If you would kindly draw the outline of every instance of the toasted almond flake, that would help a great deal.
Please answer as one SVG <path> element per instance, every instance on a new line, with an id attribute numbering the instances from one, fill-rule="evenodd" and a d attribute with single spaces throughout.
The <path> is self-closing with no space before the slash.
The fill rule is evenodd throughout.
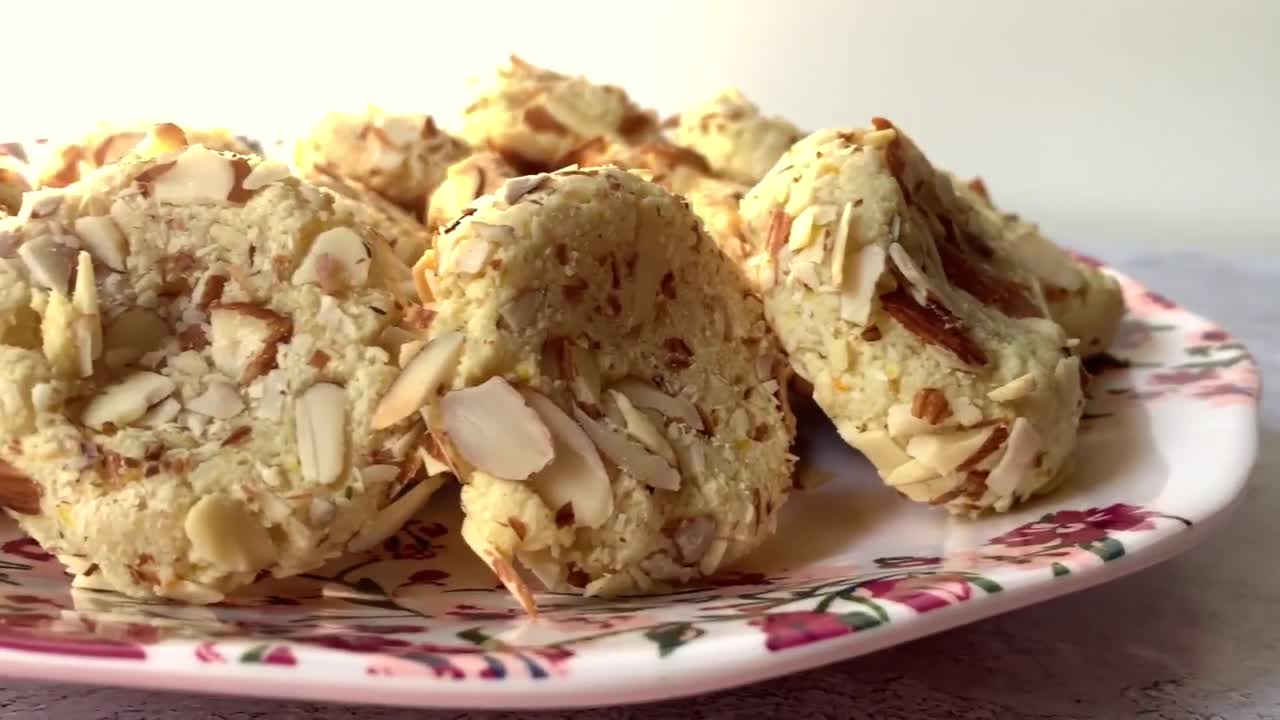
<path id="1" fill-rule="evenodd" d="M 410 360 L 403 370 L 392 383 L 374 411 L 370 422 L 373 429 L 378 430 L 387 428 L 419 410 L 452 375 L 463 348 L 465 336 L 458 332 L 449 332 L 432 339 Z"/>
<path id="2" fill-rule="evenodd" d="M 521 392 L 529 405 L 539 416 L 550 432 L 554 447 L 554 459 L 531 478 L 532 486 L 550 509 L 571 507 L 574 525 L 595 528 L 601 526 L 613 513 L 613 495 L 609 477 L 596 447 L 581 427 L 553 402 L 539 393 L 526 389 Z"/>
<path id="3" fill-rule="evenodd" d="M 41 382 L 34 385 L 31 390 L 31 396 L 32 404 L 39 412 L 47 412 L 55 409 L 62 399 L 62 393 L 54 384 Z"/>
<path id="4" fill-rule="evenodd" d="M 810 289 L 818 289 L 821 285 L 821 280 L 818 275 L 816 263 L 808 262 L 793 262 L 790 267 L 791 271 L 790 276 Z"/>
<path id="5" fill-rule="evenodd" d="M 543 172 L 535 175 L 522 176 L 510 179 L 505 182 L 502 189 L 503 196 L 508 205 L 512 205 L 518 202 L 521 198 L 543 182 L 549 176 Z"/>
<path id="6" fill-rule="evenodd" d="M 415 339 L 404 343 L 397 349 L 397 363 L 399 368 L 403 369 L 414 359 L 425 345 L 427 341 L 422 339 Z"/>
<path id="7" fill-rule="evenodd" d="M 173 204 L 216 203 L 226 202 L 232 191 L 235 183 L 235 174 L 231 160 L 201 145 L 195 145 L 186 149 L 168 168 L 149 177 L 150 194 L 156 201 Z M 148 170 L 159 170 L 163 165 L 154 165 Z"/>
<path id="8" fill-rule="evenodd" d="M 174 421 L 182 408 L 181 404 L 176 399 L 169 397 L 150 408 L 134 425 L 150 429 L 155 429 Z"/>
<path id="9" fill-rule="evenodd" d="M 551 462 L 554 456 L 551 434 L 536 412 L 528 406 L 519 393 L 501 377 L 495 376 L 479 385 L 450 392 L 440 400 L 442 428 L 463 459 L 481 471 L 502 479 L 525 480 Z"/>
<path id="10" fill-rule="evenodd" d="M 512 300 L 502 307 L 499 311 L 509 327 L 514 330 L 520 330 L 530 327 L 535 320 L 542 306 L 545 296 L 545 289 L 529 289 L 516 294 Z"/>
<path id="11" fill-rule="evenodd" d="M 682 395 L 670 396 L 642 380 L 628 377 L 621 380 L 611 387 L 626 396 L 635 407 L 655 410 L 670 419 L 680 421 L 697 431 L 704 430 L 703 421 L 696 407 Z M 767 364 L 766 377 L 771 376 L 771 358 L 763 358 Z"/>
<path id="12" fill-rule="evenodd" d="M 16 217 L 21 224 L 29 220 L 47 217 L 56 212 L 60 207 L 64 199 L 64 191 L 60 189 L 43 189 L 24 192 L 22 196 L 22 203 Z"/>
<path id="13" fill-rule="evenodd" d="M 380 511 L 371 521 L 363 525 L 358 533 L 347 543 L 346 550 L 357 553 L 368 551 L 391 537 L 423 508 L 435 492 L 443 485 L 445 478 L 441 476 L 433 476 L 422 480 Z"/>
<path id="14" fill-rule="evenodd" d="M 1022 417 L 1017 417 L 1014 422 L 1005 446 L 1005 452 L 987 477 L 987 489 L 998 497 L 1013 495 L 1026 476 L 1031 472 L 1035 458 L 1043 446 L 1041 438 L 1031 423 Z"/>
<path id="15" fill-rule="evenodd" d="M 519 562 L 533 574 L 546 590 L 558 592 L 564 590 L 564 568 L 547 550 L 529 551 L 522 550 L 516 555 Z"/>
<path id="16" fill-rule="evenodd" d="M 795 253 L 810 246 L 814 238 L 814 212 L 811 205 L 794 218 L 790 227 L 787 240 L 787 247 Z"/>
<path id="17" fill-rule="evenodd" d="M 776 268 L 773 258 L 766 253 L 760 253 L 747 258 L 744 262 L 748 276 L 759 290 L 766 292 L 772 289 L 776 284 Z"/>
<path id="18" fill-rule="evenodd" d="M 698 563 L 698 568 L 700 573 L 705 576 L 709 576 L 715 573 L 723 560 L 729 545 L 727 538 L 715 538 L 711 543 Z"/>
<path id="19" fill-rule="evenodd" d="M 687 565 L 696 564 L 702 559 L 714 541 L 717 525 L 716 520 L 708 514 L 682 519 L 677 525 L 673 533 L 672 538 L 682 562 Z"/>
<path id="20" fill-rule="evenodd" d="M 187 580 L 176 579 L 169 581 L 157 589 L 157 594 L 166 598 L 196 605 L 207 605 L 220 602 L 226 597 L 223 593 L 208 586 Z"/>
<path id="21" fill-rule="evenodd" d="M 939 473 L 927 464 L 913 459 L 901 465 L 884 477 L 884 482 L 891 487 L 896 487 L 910 485 L 927 481 L 933 478 L 938 477 Z"/>
<path id="22" fill-rule="evenodd" d="M 907 442 L 906 451 L 912 458 L 932 468 L 938 475 L 952 472 L 982 447 L 995 430 L 996 425 L 986 427 L 947 433 L 927 433 L 914 436 Z"/>
<path id="23" fill-rule="evenodd" d="M 240 185 L 247 191 L 254 191 L 289 177 L 291 173 L 287 165 L 278 161 L 266 160 L 256 165 L 244 179 Z"/>
<path id="24" fill-rule="evenodd" d="M 200 395 L 186 402 L 185 407 L 190 411 L 218 419 L 227 419 L 233 417 L 243 411 L 245 404 L 236 388 L 229 383 L 217 381 L 209 383 L 204 392 Z"/>
<path id="25" fill-rule="evenodd" d="M 347 393 L 341 386 L 328 383 L 316 383 L 301 394 L 295 402 L 295 431 L 302 478 L 307 483 L 313 485 L 329 485 L 339 480 L 345 472 L 346 464 Z"/>
<path id="26" fill-rule="evenodd" d="M 601 378 L 599 370 L 592 354 L 585 348 L 575 343 L 569 343 L 568 351 L 572 359 L 572 376 L 569 380 L 572 393 L 577 401 L 587 407 L 599 407 L 601 403 Z"/>
<path id="27" fill-rule="evenodd" d="M 971 426 L 979 423 L 984 419 L 981 411 L 972 401 L 965 397 L 958 397 L 953 400 L 951 404 L 954 416 L 959 425 L 964 426 Z"/>
<path id="28" fill-rule="evenodd" d="M 904 403 L 891 406 L 887 411 L 886 416 L 888 433 L 893 437 L 904 439 L 922 433 L 936 432 L 940 426 L 945 426 L 950 418 L 943 419 L 937 424 L 932 423 L 927 419 L 916 416 L 913 412 L 913 403 Z"/>
<path id="29" fill-rule="evenodd" d="M 207 562 L 224 572 L 253 572 L 269 566 L 276 560 L 278 553 L 268 532 L 242 501 L 218 493 L 204 496 L 189 509 L 184 520 L 184 531 L 191 544 L 191 555 L 194 560 Z"/>
<path id="30" fill-rule="evenodd" d="M 628 433 L 650 451 L 660 456 L 673 466 L 677 465 L 677 459 L 674 450 L 663 434 L 652 422 L 649 418 L 637 409 L 626 395 L 616 390 L 610 390 L 610 395 L 619 408 Z"/>
<path id="31" fill-rule="evenodd" d="M 881 148 L 890 145 L 893 141 L 897 139 L 897 131 L 893 127 L 880 130 L 875 130 L 863 133 L 859 142 L 866 147 Z"/>
<path id="32" fill-rule="evenodd" d="M 859 433 L 851 439 L 851 444 L 867 457 L 882 477 L 887 477 L 897 469 L 912 459 L 885 431 L 875 430 Z"/>
<path id="33" fill-rule="evenodd" d="M 866 324 L 870 316 L 877 283 L 885 268 L 886 256 L 884 249 L 877 245 L 871 244 L 862 247 L 857 253 L 849 253 L 846 260 L 853 266 L 846 265 L 843 276 L 844 281 L 840 288 L 840 315 L 843 320 L 862 325 Z"/>
<path id="34" fill-rule="evenodd" d="M 374 464 L 362 467 L 358 469 L 359 476 L 366 484 L 379 485 L 388 484 L 395 481 L 400 473 L 400 469 L 397 465 L 387 464 Z"/>
<path id="35" fill-rule="evenodd" d="M 501 247 L 515 242 L 516 236 L 514 227 L 507 225 L 502 225 L 473 220 L 468 226 L 475 236 L 487 241 L 495 246 Z"/>
<path id="36" fill-rule="evenodd" d="M 8 462 L 0 459 L 0 507 L 19 514 L 33 515 L 40 514 L 42 489 L 34 480 Z"/>
<path id="37" fill-rule="evenodd" d="M 1030 373 L 1026 373 L 987 393 L 988 398 L 995 402 L 1006 403 L 1018 400 L 1034 392 L 1037 386 L 1035 376 Z"/>
<path id="38" fill-rule="evenodd" d="M 246 385 L 274 368 L 279 344 L 293 332 L 291 319 L 260 305 L 245 303 L 231 303 L 214 306 L 210 311 L 209 352 L 215 368 L 224 375 L 238 379 L 239 384 Z"/>
<path id="39" fill-rule="evenodd" d="M 73 226 L 76 234 L 93 258 L 111 270 L 122 273 L 126 268 L 126 258 L 128 251 L 126 240 L 116 224 L 110 216 L 84 216 L 75 219 Z"/>
<path id="40" fill-rule="evenodd" d="M 900 243 L 895 242 L 889 245 L 889 257 L 893 260 L 894 264 L 910 284 L 912 296 L 922 305 L 927 305 L 932 284 L 915 262 Z"/>
<path id="41" fill-rule="evenodd" d="M 82 378 L 89 378 L 94 373 L 94 357 L 95 351 L 101 348 L 100 340 L 97 340 L 101 333 L 97 315 L 77 317 L 73 322 L 72 331 L 76 348 L 76 359 L 78 375 Z"/>
<path id="42" fill-rule="evenodd" d="M 292 285 L 319 284 L 328 291 L 334 283 L 327 276 L 326 262 L 338 271 L 338 289 L 349 287 L 363 287 L 367 284 L 371 262 L 371 251 L 359 234 L 347 227 L 335 227 L 317 235 L 307 253 L 294 272 L 291 279 Z"/>
<path id="43" fill-rule="evenodd" d="M 68 246 L 57 241 L 51 236 L 40 236 L 24 242 L 17 250 L 18 257 L 22 260 L 32 278 L 43 287 L 64 295 L 69 292 L 69 285 L 75 251 Z"/>
<path id="44" fill-rule="evenodd" d="M 848 242 L 852 226 L 853 204 L 847 201 L 841 212 L 834 236 L 831 263 L 831 273 L 833 285 L 838 288 L 843 287 L 846 264 L 846 254 L 848 250 Z"/>
<path id="45" fill-rule="evenodd" d="M 125 426 L 142 417 L 150 407 L 169 396 L 175 388 L 174 382 L 165 376 L 153 372 L 135 371 L 114 384 L 103 389 L 85 405 L 81 417 L 82 424 L 100 431 L 109 423 L 119 427 Z"/>
<path id="46" fill-rule="evenodd" d="M 573 409 L 574 417 L 601 452 L 620 468 L 642 483 L 660 489 L 678 491 L 680 484 L 680 473 L 662 458 L 653 454 L 624 436 L 592 418 L 575 405 Z"/>
<path id="47" fill-rule="evenodd" d="M 701 479 L 705 477 L 707 465 L 705 446 L 695 437 L 687 437 L 682 441 L 676 443 L 675 447 L 679 462 L 679 468 L 682 475 L 697 479 Z"/>
<path id="48" fill-rule="evenodd" d="M 449 255 L 451 271 L 464 274 L 475 274 L 480 272 L 485 268 L 493 248 L 492 242 L 478 236 L 468 236 L 460 240 L 453 248 Z"/>
<path id="49" fill-rule="evenodd" d="M 444 461 L 435 457 L 426 448 L 420 447 L 417 450 L 423 469 L 429 477 L 453 472 L 452 468 Z"/>

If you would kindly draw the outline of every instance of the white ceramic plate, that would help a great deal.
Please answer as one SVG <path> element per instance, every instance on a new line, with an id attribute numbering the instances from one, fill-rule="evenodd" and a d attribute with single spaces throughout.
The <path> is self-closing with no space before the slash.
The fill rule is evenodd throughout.
<path id="1" fill-rule="evenodd" d="M 804 472 L 828 472 L 835 478 L 811 493 L 797 493 L 784 510 L 778 534 L 747 563 L 707 586 L 662 596 L 608 601 L 545 593 L 538 598 L 544 617 L 528 621 L 484 566 L 459 542 L 456 494 L 445 493 L 398 535 L 367 555 L 348 557 L 304 577 L 264 582 L 220 606 L 196 607 L 130 599 L 108 592 L 71 589 L 60 564 L 0 518 L 0 673 L 39 679 L 304 699 L 435 707 L 540 708 L 640 702 L 721 689 L 845 659 L 1110 580 L 1168 558 L 1202 539 L 1237 499 L 1255 454 L 1258 373 L 1246 350 L 1221 330 L 1123 277 L 1130 316 L 1112 353 L 1130 366 L 1109 368 L 1094 380 L 1073 483 L 1015 512 L 968 522 L 901 499 L 878 481 L 870 467 L 842 443 L 819 412 L 802 417 Z"/>

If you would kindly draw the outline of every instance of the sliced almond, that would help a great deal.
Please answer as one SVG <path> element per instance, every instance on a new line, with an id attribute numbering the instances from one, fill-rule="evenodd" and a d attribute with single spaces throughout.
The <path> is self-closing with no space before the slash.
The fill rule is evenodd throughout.
<path id="1" fill-rule="evenodd" d="M 347 393 L 342 387 L 328 383 L 316 383 L 301 394 L 295 404 L 295 428 L 302 478 L 310 485 L 328 485 L 337 481 L 343 476 L 346 464 L 346 451 Z"/>
<path id="2" fill-rule="evenodd" d="M 884 477 L 884 482 L 891 487 L 899 487 L 924 482 L 939 476 L 939 473 L 930 466 L 922 462 L 913 459 L 903 464 Z"/>
<path id="3" fill-rule="evenodd" d="M 444 476 L 432 476 L 424 479 L 405 492 L 398 498 L 378 512 L 371 521 L 363 525 L 360 530 L 346 545 L 347 551 L 357 553 L 368 551 L 392 536 L 421 510 L 433 495 L 444 483 Z"/>
<path id="4" fill-rule="evenodd" d="M 921 433 L 928 433 L 936 431 L 940 428 L 928 420 L 917 416 L 913 412 L 913 403 L 903 403 L 890 406 L 886 413 L 886 423 L 889 434 L 894 438 L 905 439 Z"/>
<path id="5" fill-rule="evenodd" d="M 436 457 L 426 447 L 418 447 L 417 452 L 422 463 L 422 468 L 428 477 L 445 474 L 453 472 L 452 468 L 444 461 Z"/>
<path id="6" fill-rule="evenodd" d="M 935 345 L 948 351 L 964 364 L 972 366 L 985 366 L 989 361 L 985 351 L 969 334 L 963 322 L 943 306 L 930 298 L 922 305 L 910 293 L 901 288 L 879 296 L 882 308 L 906 330 L 916 335 L 926 344 Z"/>
<path id="7" fill-rule="evenodd" d="M 161 587 L 157 588 L 157 594 L 162 597 L 194 605 L 207 605 L 220 602 L 226 598 L 222 592 L 208 586 L 187 580 L 175 579 L 167 582 Z"/>
<path id="8" fill-rule="evenodd" d="M 32 278 L 43 287 L 64 295 L 68 294 L 75 253 L 74 249 L 57 241 L 51 236 L 40 236 L 29 240 L 18 247 L 17 253 L 24 263 Z"/>
<path id="9" fill-rule="evenodd" d="M 933 285 L 914 260 L 900 243 L 894 242 L 889 245 L 888 254 L 898 269 L 909 283 L 911 292 L 916 301 L 922 305 L 926 305 Z"/>
<path id="10" fill-rule="evenodd" d="M 601 452 L 620 468 L 642 483 L 655 488 L 674 491 L 679 489 L 681 479 L 678 471 L 661 457 L 653 454 L 624 436 L 592 418 L 575 405 L 573 409 L 574 417 Z"/>
<path id="11" fill-rule="evenodd" d="M 84 216 L 75 219 L 73 226 L 75 232 L 94 259 L 113 271 L 122 272 L 126 269 L 127 243 L 119 228 L 110 216 Z"/>
<path id="12" fill-rule="evenodd" d="M 601 378 L 599 370 L 591 352 L 576 343 L 568 343 L 568 350 L 572 359 L 572 376 L 569 380 L 571 390 L 576 400 L 585 407 L 599 407 L 601 403 Z"/>
<path id="13" fill-rule="evenodd" d="M 397 465 L 387 464 L 366 465 L 358 470 L 361 480 L 367 484 L 376 485 L 382 485 L 394 482 L 398 477 L 400 473 L 400 469 Z"/>
<path id="14" fill-rule="evenodd" d="M 843 320 L 866 326 L 870 315 L 877 284 L 884 271 L 886 262 L 886 252 L 878 245 L 870 244 L 862 247 L 857 253 L 847 253 L 845 257 L 846 264 L 842 274 L 843 282 L 840 286 L 840 315 Z"/>
<path id="15" fill-rule="evenodd" d="M 434 338 L 418 351 L 392 383 L 374 411 L 371 420 L 371 427 L 376 430 L 387 428 L 417 411 L 433 397 L 439 389 L 451 376 L 463 349 L 465 336 L 458 332 L 449 332 Z"/>
<path id="16" fill-rule="evenodd" d="M 533 487 L 549 508 L 558 509 L 567 505 L 572 508 L 575 525 L 594 528 L 601 526 L 613 513 L 613 494 L 608 474 L 597 449 L 583 429 L 551 400 L 533 390 L 525 389 L 522 394 L 529 405 L 539 416 L 550 432 L 554 447 L 554 459 L 530 479 Z"/>
<path id="17" fill-rule="evenodd" d="M 247 191 L 254 191 L 289 177 L 291 173 L 287 165 L 277 161 L 267 160 L 255 165 L 240 185 Z"/>
<path id="18" fill-rule="evenodd" d="M 415 339 L 403 343 L 398 349 L 396 354 L 398 367 L 404 369 L 418 354 L 426 344 L 427 341 L 423 339 Z"/>
<path id="19" fill-rule="evenodd" d="M 798 214 L 793 220 L 787 237 L 787 247 L 793 252 L 798 252 L 810 246 L 814 238 L 814 216 L 813 207 L 810 206 Z"/>
<path id="20" fill-rule="evenodd" d="M 142 307 L 131 307 L 118 314 L 106 328 L 104 340 L 106 364 L 111 367 L 121 367 L 135 361 L 142 356 L 159 348 L 171 332 L 170 327 L 160 315 L 151 309 Z"/>
<path id="21" fill-rule="evenodd" d="M 450 261 L 450 268 L 452 272 L 466 274 L 475 274 L 480 272 L 484 269 L 493 249 L 493 244 L 488 240 L 478 236 L 468 236 L 461 239 L 453 248 L 449 255 Z"/>
<path id="22" fill-rule="evenodd" d="M 867 132 L 862 135 L 859 143 L 867 147 L 878 148 L 885 147 L 893 143 L 897 138 L 897 133 L 896 129 L 890 127 L 884 129 Z"/>
<path id="23" fill-rule="evenodd" d="M 676 546 L 681 561 L 687 565 L 698 563 L 708 551 L 715 539 L 717 524 L 715 519 L 707 514 L 694 517 L 682 519 L 677 525 L 672 535 L 672 539 Z"/>
<path id="24" fill-rule="evenodd" d="M 673 466 L 677 465 L 677 458 L 674 450 L 660 430 L 654 425 L 650 419 L 635 407 L 626 395 L 615 390 L 611 390 L 610 394 L 620 411 L 629 434 L 652 452 L 660 456 Z"/>
<path id="25" fill-rule="evenodd" d="M 156 429 L 175 420 L 182 408 L 181 404 L 176 399 L 169 397 L 152 407 L 139 419 L 132 424 L 149 429 Z"/>
<path id="26" fill-rule="evenodd" d="M 529 328 L 534 322 L 542 306 L 545 296 L 545 289 L 531 289 L 520 292 L 498 311 L 511 329 L 518 330 Z"/>
<path id="27" fill-rule="evenodd" d="M 6 461 L 0 459 L 0 508 L 7 509 L 15 513 L 27 515 L 35 515 L 40 513 L 42 491 L 40 486 L 28 476 Z"/>
<path id="28" fill-rule="evenodd" d="M 1022 417 L 1017 417 L 1014 422 L 1005 446 L 1005 452 L 987 477 L 987 489 L 998 497 L 1013 495 L 1024 478 L 1032 470 L 1035 458 L 1042 448 L 1043 444 L 1040 436 L 1031 423 Z"/>
<path id="29" fill-rule="evenodd" d="M 226 382 L 211 382 L 202 394 L 192 399 L 185 404 L 187 410 L 218 419 L 227 419 L 233 417 L 243 411 L 245 404 L 236 388 Z"/>
<path id="30" fill-rule="evenodd" d="M 64 191 L 60 189 L 42 189 L 23 192 L 21 206 L 16 216 L 19 222 L 25 222 L 31 219 L 45 218 L 55 213 L 62 205 L 64 198 Z"/>
<path id="31" fill-rule="evenodd" d="M 93 375 L 94 369 L 95 352 L 100 352 L 101 346 L 101 328 L 97 315 L 77 317 L 73 322 L 72 331 L 76 349 L 76 360 L 78 376 L 85 379 Z"/>
<path id="32" fill-rule="evenodd" d="M 246 303 L 231 303 L 215 306 L 210 310 L 209 350 L 214 365 L 223 375 L 238 379 L 239 384 L 246 385 L 275 367 L 278 345 L 292 333 L 292 320 L 261 305 Z"/>
<path id="33" fill-rule="evenodd" d="M 235 185 L 235 172 L 231 160 L 201 145 L 188 147 L 166 170 L 163 164 L 154 165 L 138 177 L 148 187 L 150 196 L 160 202 L 173 204 L 220 203 L 227 201 Z"/>
<path id="34" fill-rule="evenodd" d="M 1034 392 L 1037 386 L 1036 377 L 1030 373 L 1026 373 L 992 390 L 986 396 L 994 402 L 1007 403 L 1018 400 Z"/>
<path id="35" fill-rule="evenodd" d="M 882 477 L 887 477 L 894 471 L 912 459 L 885 431 L 876 430 L 859 433 L 851 439 L 851 444 L 865 456 L 877 470 Z"/>
<path id="36" fill-rule="evenodd" d="M 335 227 L 317 235 L 308 251 L 292 275 L 291 281 L 292 285 L 320 284 L 327 292 L 332 289 L 338 291 L 350 287 L 363 287 L 367 285 L 371 263 L 371 251 L 359 234 L 347 227 Z"/>
<path id="37" fill-rule="evenodd" d="M 932 468 L 938 474 L 950 473 L 964 463 L 987 442 L 988 438 L 996 431 L 996 425 L 976 429 L 945 433 L 929 433 L 917 435 L 911 438 L 906 447 L 906 452 L 914 459 Z"/>
<path id="38" fill-rule="evenodd" d="M 701 416 L 694 404 L 681 395 L 671 396 L 643 381 L 635 378 L 625 378 L 614 384 L 612 388 L 626 396 L 635 407 L 655 410 L 668 418 L 682 422 L 695 430 L 700 431 L 705 429 Z M 769 358 L 764 358 L 766 363 L 765 378 L 771 373 L 771 362 Z"/>
<path id="39" fill-rule="evenodd" d="M 157 373 L 145 371 L 136 371 L 102 390 L 85 405 L 81 417 L 82 424 L 100 431 L 109 423 L 117 427 L 125 426 L 144 416 L 150 407 L 169 396 L 175 388 L 174 381 Z"/>
<path id="40" fill-rule="evenodd" d="M 545 172 L 533 175 L 523 176 L 510 179 L 505 182 L 502 189 L 503 196 L 508 205 L 512 205 L 516 203 L 525 195 L 541 184 L 549 177 Z"/>
<path id="41" fill-rule="evenodd" d="M 191 555 L 194 560 L 206 562 L 223 571 L 251 573 L 270 566 L 279 555 L 268 532 L 242 501 L 218 493 L 204 496 L 188 510 L 184 520 L 184 531 L 191 544 Z"/>
<path id="42" fill-rule="evenodd" d="M 834 235 L 831 262 L 831 273 L 833 285 L 838 288 L 843 288 L 846 260 L 845 256 L 848 250 L 848 241 L 852 226 L 853 204 L 847 201 L 841 212 Z"/>
<path id="43" fill-rule="evenodd" d="M 495 376 L 479 385 L 450 392 L 441 399 L 440 408 L 444 431 L 463 459 L 481 471 L 502 479 L 525 480 L 548 465 L 554 456 L 551 434 L 536 412 L 528 406 L 519 393 L 501 377 Z"/>

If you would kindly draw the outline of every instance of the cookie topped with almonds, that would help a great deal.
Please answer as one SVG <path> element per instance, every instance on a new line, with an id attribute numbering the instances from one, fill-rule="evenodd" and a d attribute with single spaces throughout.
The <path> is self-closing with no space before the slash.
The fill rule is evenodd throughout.
<path id="1" fill-rule="evenodd" d="M 1015 258 L 1039 280 L 1051 317 L 1061 325 L 1070 337 L 1078 340 L 1077 353 L 1084 357 L 1103 352 L 1109 347 L 1117 332 L 1124 313 L 1124 300 L 1118 281 L 1098 268 L 1079 260 L 1044 236 L 1037 225 L 1014 214 L 1002 213 L 992 201 L 982 180 L 977 178 L 967 181 L 952 176 L 953 186 L 957 195 L 966 199 L 977 212 L 988 215 L 991 221 L 1002 226 L 1002 232 L 993 239 L 993 244 Z"/>
<path id="2" fill-rule="evenodd" d="M 815 400 L 835 423 L 844 439 L 871 459 L 885 482 L 915 500 L 944 506 L 956 514 L 1005 509 L 1059 482 L 1070 458 L 1083 405 L 1081 365 L 1061 327 L 1050 318 L 1037 278 L 997 243 L 1002 227 L 955 192 L 947 175 L 936 171 L 911 140 L 888 122 L 877 118 L 870 129 L 820 131 L 794 145 L 740 204 L 751 248 L 745 266 L 763 294 L 766 311 L 798 374 L 813 385 Z"/>
<path id="3" fill-rule="evenodd" d="M 428 197 L 444 179 L 447 168 L 471 153 L 466 143 L 438 126 L 432 116 L 418 113 L 393 114 L 371 106 L 363 112 L 337 112 L 326 114 L 294 145 L 294 160 L 300 175 L 305 178 L 317 167 L 359 183 L 415 214 L 420 213 Z"/>
<path id="4" fill-rule="evenodd" d="M 803 137 L 804 133 L 785 119 L 765 115 L 738 90 L 729 87 L 698 106 L 682 113 L 667 124 L 673 125 L 673 136 L 676 143 L 704 156 L 717 175 L 748 185 L 756 184 L 791 145 Z"/>
<path id="5" fill-rule="evenodd" d="M 37 167 L 36 184 L 40 187 L 65 187 L 97 168 L 117 162 L 134 153 L 138 147 L 152 132 L 154 125 L 149 123 L 100 123 L 81 138 L 69 142 L 49 144 L 47 153 L 39 159 L 33 157 L 32 162 Z M 252 140 L 218 128 L 184 127 L 182 131 L 189 143 L 202 145 L 214 150 L 231 152 L 243 155 L 261 155 L 261 149 Z"/>
<path id="6" fill-rule="evenodd" d="M 424 215 L 426 225 L 431 231 L 449 224 L 459 217 L 477 198 L 494 192 L 508 180 L 521 175 L 498 154 L 487 150 L 481 150 L 449 166 L 445 179 L 430 196 Z"/>
<path id="7" fill-rule="evenodd" d="M 409 266 L 416 262 L 430 243 L 430 232 L 416 217 L 400 206 L 393 203 L 358 181 L 334 173 L 324 167 L 317 166 L 310 169 L 304 180 L 334 193 L 337 204 L 354 215 L 359 223 L 376 232 L 390 245 L 396 256 Z"/>
<path id="8" fill-rule="evenodd" d="M 128 160 L 104 167 L 65 188 L 28 192 L 19 213 L 0 225 L 0 506 L 75 574 L 75 585 L 207 604 L 265 574 L 285 576 L 306 571 L 350 548 L 366 547 L 394 531 L 407 509 L 419 507 L 442 478 L 427 479 L 415 449 L 423 430 L 410 419 L 371 427 L 372 413 L 399 373 L 396 360 L 421 325 L 389 278 L 408 277 L 387 246 L 330 195 L 291 176 L 286 166 L 193 145 L 144 161 Z"/>
<path id="9" fill-rule="evenodd" d="M 615 138 L 631 143 L 639 143 L 653 137 L 657 132 L 656 115 L 635 105 L 624 91 L 617 86 L 596 84 L 585 78 L 565 75 L 531 65 L 512 55 L 510 62 L 501 67 L 482 90 L 479 98 L 465 110 L 463 135 L 473 145 L 495 150 L 520 172 L 535 172 L 555 169 L 564 156 L 584 143 L 597 137 Z"/>
<path id="10" fill-rule="evenodd" d="M 599 594 L 643 592 L 709 575 L 746 554 L 770 534 L 791 485 L 793 419 L 785 402 L 786 366 L 759 304 L 735 266 L 719 252 L 681 199 L 625 170 L 596 168 L 514 178 L 443 232 L 415 270 L 435 312 L 428 343 L 418 352 L 377 408 L 373 428 L 413 414 L 426 414 L 435 444 L 436 469 L 452 466 L 463 481 L 464 538 L 531 612 L 535 601 L 514 566 L 527 567 L 548 589 Z"/>

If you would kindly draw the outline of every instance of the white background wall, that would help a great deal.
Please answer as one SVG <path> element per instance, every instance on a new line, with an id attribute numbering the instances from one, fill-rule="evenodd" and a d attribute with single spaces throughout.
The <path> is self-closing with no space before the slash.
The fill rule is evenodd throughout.
<path id="1" fill-rule="evenodd" d="M 863 123 L 872 114 L 886 115 L 913 134 L 939 164 L 986 177 L 1000 202 L 1039 219 L 1060 239 L 1280 251 L 1280 2 L 1269 0 L 1077 0 L 1073 2 L 794 0 L 595 2 L 410 2 L 286 3 L 236 0 L 188 6 L 175 1 L 55 4 L 28 0 L 3 6 L 5 57 L 9 63 L 0 97 L 0 135 L 56 134 L 108 116 L 208 121 L 259 134 L 288 133 L 321 111 L 369 102 L 454 116 L 469 98 L 464 78 L 486 72 L 512 50 L 537 63 L 624 85 L 640 101 L 670 113 L 725 84 L 736 84 L 767 108 L 810 128 Z"/>

